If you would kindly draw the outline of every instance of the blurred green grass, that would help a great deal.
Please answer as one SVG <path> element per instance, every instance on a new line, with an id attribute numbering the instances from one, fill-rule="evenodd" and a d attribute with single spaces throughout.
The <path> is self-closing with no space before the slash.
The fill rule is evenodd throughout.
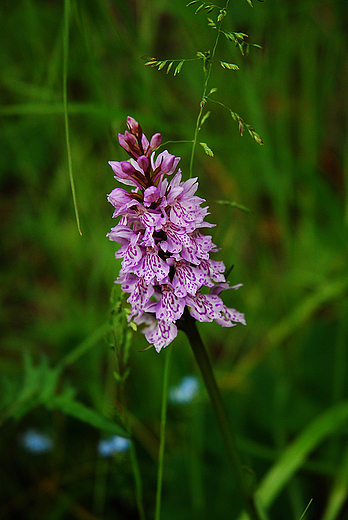
<path id="1" fill-rule="evenodd" d="M 231 4 L 224 28 L 248 33 L 250 41 L 263 45 L 244 58 L 226 41 L 220 40 L 217 58 L 239 64 L 240 72 L 214 67 L 210 86 L 219 88 L 215 96 L 255 127 L 266 145 L 260 147 L 246 135 L 241 139 L 236 122 L 219 106 L 210 104 L 211 115 L 199 136 L 216 154 L 212 159 L 198 149 L 193 170 L 200 180 L 200 193 L 210 206 L 214 242 L 222 249 L 215 257 L 235 266 L 230 276 L 231 283 L 243 283 L 245 287 L 224 297 L 227 304 L 245 312 L 248 325 L 229 330 L 207 323 L 199 328 L 213 359 L 216 373 L 240 440 L 242 452 L 258 484 L 271 470 L 276 471 L 294 441 L 297 455 L 309 450 L 290 476 L 283 472 L 284 485 L 272 499 L 271 519 L 299 519 L 310 498 L 314 498 L 306 517 L 327 520 L 347 516 L 347 419 L 332 420 L 347 398 L 347 226 L 348 222 L 347 39 L 348 10 L 344 0 L 256 2 L 252 10 L 244 0 Z M 2 392 L 1 407 L 7 413 L 24 383 L 23 353 L 28 353 L 39 367 L 44 357 L 53 368 L 87 339 L 87 346 L 62 373 L 60 386 L 70 385 L 81 402 L 111 418 L 118 390 L 112 375 L 115 359 L 101 331 L 108 317 L 110 292 L 119 267 L 113 258 L 114 245 L 104 238 L 112 224 L 111 211 L 105 197 L 116 185 L 107 161 L 126 158 L 117 143 L 117 133 L 124 131 L 126 115 L 137 117 L 147 135 L 160 131 L 165 140 L 192 139 L 202 88 L 202 62 L 185 63 L 178 77 L 145 67 L 141 57 L 189 58 L 212 47 L 215 35 L 207 26 L 205 16 L 180 2 L 134 0 L 130 2 L 100 0 L 71 2 L 67 88 L 72 163 L 82 234 L 77 233 L 68 172 L 63 103 L 63 47 L 64 1 L 20 0 L 1 3 L 0 90 L 0 172 L 2 232 L 0 298 Z M 95 447 L 101 432 L 57 410 L 47 410 L 40 403 L 18 419 L 7 418 L 1 426 L 0 512 L 3 519 L 137 518 L 130 461 L 127 454 L 111 462 L 98 459 Z M 209 404 L 203 391 L 196 402 L 181 408 L 169 407 L 163 498 L 163 519 L 238 517 L 240 507 Z M 138 353 L 147 345 L 140 333 L 134 335 L 130 361 L 131 373 L 126 385 L 126 401 L 135 435 L 148 512 L 154 507 L 163 357 L 152 351 Z M 53 436 L 56 445 L 52 454 L 35 457 L 25 452 L 20 443 L 20 435 L 32 425 Z M 196 371 L 186 339 L 179 334 L 173 345 L 171 383 L 176 384 L 183 375 Z M 328 432 L 312 446 L 300 437 L 323 416 Z M 190 146 L 183 144 L 170 145 L 170 152 L 181 156 L 182 171 L 188 176 Z M 232 200 L 251 209 L 251 214 L 215 203 L 219 199 Z"/>

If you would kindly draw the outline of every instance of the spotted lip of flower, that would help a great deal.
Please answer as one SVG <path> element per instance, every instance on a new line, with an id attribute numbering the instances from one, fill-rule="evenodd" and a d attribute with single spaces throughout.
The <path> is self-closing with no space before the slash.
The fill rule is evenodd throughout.
<path id="1" fill-rule="evenodd" d="M 131 157 L 129 161 L 109 161 L 118 181 L 132 187 L 132 191 L 116 188 L 108 195 L 108 200 L 115 208 L 113 218 L 120 217 L 118 224 L 106 235 L 121 246 L 115 254 L 115 258 L 122 258 L 122 266 L 116 283 L 120 283 L 122 290 L 131 295 L 127 300 L 131 307 L 129 319 L 144 326 L 142 331 L 149 342 L 153 344 L 157 352 L 171 343 L 177 334 L 177 321 L 182 318 L 186 306 L 192 317 L 202 322 L 215 321 L 225 327 L 231 327 L 238 323 L 245 324 L 244 315 L 234 309 L 226 308 L 219 294 L 226 289 L 237 289 L 240 285 L 229 287 L 224 276 L 225 267 L 222 261 L 210 260 L 210 253 L 220 250 L 213 244 L 211 236 L 202 234 L 199 229 L 214 226 L 204 220 L 209 213 L 207 207 L 200 207 L 205 200 L 195 195 L 198 188 L 197 177 L 182 182 L 181 170 L 176 171 L 180 158 L 172 155 L 166 150 L 155 156 L 155 151 L 161 143 L 162 137 L 157 132 L 149 141 L 143 133 L 140 125 L 133 117 L 127 117 L 127 129 L 124 134 L 119 134 L 119 143 Z M 202 294 L 201 289 L 204 285 L 210 288 L 209 294 Z M 174 175 L 169 182 L 167 176 Z"/>

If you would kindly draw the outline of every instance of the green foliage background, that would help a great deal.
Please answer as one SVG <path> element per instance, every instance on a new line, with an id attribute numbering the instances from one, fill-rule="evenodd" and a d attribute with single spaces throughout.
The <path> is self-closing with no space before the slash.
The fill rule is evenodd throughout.
<path id="1" fill-rule="evenodd" d="M 4 0 L 0 7 L 0 96 L 1 265 L 0 516 L 5 519 L 138 519 L 129 452 L 108 461 L 97 456 L 97 440 L 112 433 L 126 434 L 117 414 L 121 389 L 112 372 L 126 369 L 110 347 L 108 328 L 110 293 L 119 265 L 113 258 L 115 246 L 104 237 L 113 223 L 106 196 L 116 185 L 107 161 L 127 158 L 117 143 L 117 133 L 124 131 L 127 114 L 139 120 L 147 136 L 160 131 L 165 140 L 192 140 L 203 86 L 202 61 L 186 62 L 177 76 L 144 66 L 143 56 L 170 59 L 191 58 L 211 48 L 217 34 L 208 26 L 203 9 L 197 15 L 180 0 L 76 0 L 71 2 L 67 87 L 71 156 L 82 235 L 78 235 L 69 180 L 63 104 L 64 2 L 57 0 Z M 200 194 L 210 206 L 214 242 L 222 249 L 215 257 L 235 266 L 229 278 L 232 284 L 243 282 L 243 288 L 225 296 L 225 302 L 245 313 L 248 325 L 225 330 L 212 323 L 200 326 L 253 483 L 273 519 L 299 519 L 310 499 L 314 498 L 305 517 L 324 520 L 347 519 L 348 467 L 347 435 L 348 427 L 347 349 L 348 341 L 347 259 L 348 105 L 348 12 L 345 0 L 266 1 L 251 8 L 245 0 L 231 2 L 223 29 L 248 33 L 250 42 L 262 45 L 243 57 L 229 41 L 220 39 L 216 59 L 239 65 L 240 71 L 225 70 L 217 63 L 213 68 L 210 86 L 219 89 L 214 96 L 254 126 L 265 143 L 261 148 L 246 133 L 242 139 L 228 111 L 214 104 L 199 136 L 215 152 L 213 159 L 198 148 L 193 168 L 200 181 Z M 241 507 L 225 457 L 221 438 L 203 389 L 192 404 L 181 406 L 169 405 L 162 513 L 163 520 L 238 518 Z M 127 363 L 131 371 L 122 389 L 143 480 L 146 516 L 153 517 L 164 353 L 138 352 L 147 346 L 142 334 L 134 333 Z M 180 333 L 173 345 L 170 384 L 177 384 L 184 375 L 197 372 L 186 340 Z M 52 436 L 56 447 L 50 454 L 35 456 L 24 451 L 20 437 L 31 426 Z M 188 178 L 190 144 L 169 144 L 169 152 L 182 156 L 181 169 Z M 215 202 L 228 199 L 251 209 L 250 213 Z M 114 341 L 124 344 L 121 328 Z"/>

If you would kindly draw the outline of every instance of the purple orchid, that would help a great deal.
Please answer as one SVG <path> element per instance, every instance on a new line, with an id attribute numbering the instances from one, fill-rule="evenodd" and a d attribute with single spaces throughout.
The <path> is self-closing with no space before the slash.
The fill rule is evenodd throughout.
<path id="1" fill-rule="evenodd" d="M 226 307 L 219 295 L 222 290 L 239 288 L 240 284 L 230 288 L 223 274 L 225 267 L 223 262 L 211 260 L 209 256 L 211 252 L 217 252 L 218 248 L 213 244 L 211 236 L 201 234 L 200 228 L 214 226 L 203 219 L 209 214 L 207 207 L 200 207 L 204 200 L 195 195 L 198 188 L 197 177 L 183 182 L 180 169 L 175 174 L 180 158 L 172 155 L 166 150 L 155 156 L 155 151 L 163 140 L 159 133 L 153 135 L 149 142 L 143 133 L 140 125 L 133 117 L 127 117 L 127 128 L 125 134 L 119 134 L 119 143 L 131 157 L 129 161 L 110 161 L 116 180 L 133 188 L 130 192 L 118 187 L 109 194 L 108 199 L 115 209 L 113 217 L 120 217 L 119 223 L 107 234 L 110 240 L 117 242 L 121 246 L 115 254 L 115 258 L 122 258 L 122 266 L 116 283 L 121 284 L 122 290 L 130 295 L 127 301 L 131 307 L 129 319 L 138 325 L 144 324 L 143 332 L 148 342 L 154 345 L 157 352 L 172 342 L 177 334 L 177 323 L 187 308 L 192 317 L 201 322 L 215 321 L 222 326 L 231 327 L 239 323 L 245 324 L 244 314 Z M 202 286 L 211 287 L 208 295 L 201 292 Z M 174 175 L 170 181 L 165 176 Z"/>

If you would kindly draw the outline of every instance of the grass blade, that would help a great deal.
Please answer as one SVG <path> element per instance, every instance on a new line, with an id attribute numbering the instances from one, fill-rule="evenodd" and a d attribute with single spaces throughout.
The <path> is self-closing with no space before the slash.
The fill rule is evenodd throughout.
<path id="1" fill-rule="evenodd" d="M 301 466 L 311 452 L 328 436 L 339 428 L 348 418 L 348 402 L 346 401 L 331 408 L 312 421 L 302 432 L 292 444 L 286 448 L 276 464 L 270 470 L 261 483 L 257 492 L 257 497 L 265 507 L 269 507 L 282 489 Z"/>
<path id="2" fill-rule="evenodd" d="M 69 129 L 69 124 L 67 102 L 67 74 L 68 64 L 69 42 L 69 31 L 70 9 L 70 0 L 65 0 L 64 7 L 64 20 L 63 43 L 63 96 L 64 112 L 65 130 L 67 151 L 68 163 L 69 176 L 72 194 L 77 227 L 79 234 L 82 235 L 78 210 L 75 186 L 72 168 L 71 150 L 70 146 Z"/>
<path id="3" fill-rule="evenodd" d="M 342 463 L 338 469 L 336 477 L 334 481 L 332 489 L 329 495 L 328 501 L 322 520 L 334 520 L 339 517 L 342 508 L 344 504 L 347 499 L 348 489 L 348 451 L 346 448 L 345 454 L 344 452 Z"/>
<path id="4" fill-rule="evenodd" d="M 157 482 L 156 499 L 155 516 L 155 520 L 160 520 L 161 514 L 161 497 L 162 487 L 163 465 L 164 457 L 165 435 L 166 422 L 167 402 L 168 387 L 169 377 L 169 372 L 171 352 L 172 349 L 169 347 L 165 353 L 166 355 L 164 371 L 163 382 L 163 388 L 161 410 L 160 440 L 159 456 L 158 465 Z"/>

